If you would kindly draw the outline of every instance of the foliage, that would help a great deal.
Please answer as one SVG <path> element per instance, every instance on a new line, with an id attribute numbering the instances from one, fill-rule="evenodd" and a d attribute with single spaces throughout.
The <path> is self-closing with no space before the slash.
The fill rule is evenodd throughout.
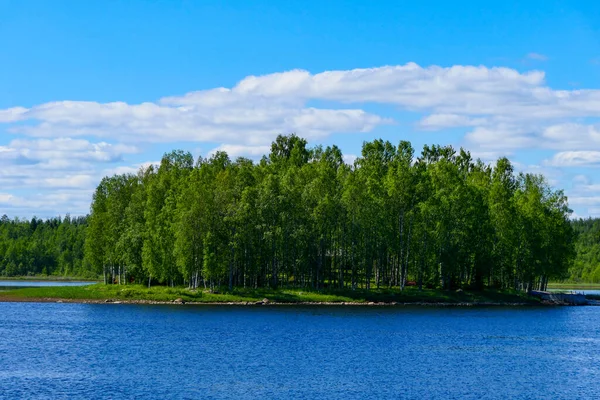
<path id="1" fill-rule="evenodd" d="M 580 219 L 573 221 L 572 225 L 577 237 L 575 244 L 576 256 L 574 261 L 570 269 L 570 280 L 576 282 L 600 283 L 600 219 Z"/>
<path id="2" fill-rule="evenodd" d="M 84 245 L 86 237 L 87 217 L 72 218 L 68 215 L 64 218 L 55 218 L 44 220 L 33 217 L 30 221 L 17 219 L 11 220 L 5 215 L 0 220 L 0 276 L 7 276 L 46 275 L 64 276 L 97 277 L 84 261 Z"/>
<path id="3" fill-rule="evenodd" d="M 305 140 L 292 135 L 277 137 L 269 155 L 256 164 L 242 157 L 232 162 L 226 153 L 218 152 L 209 159 L 200 158 L 194 166 L 190 153 L 176 151 L 164 155 L 160 166 L 141 170 L 138 174 L 107 177 L 101 183 L 92 204 L 86 254 L 93 271 L 105 273 L 108 282 L 153 282 L 210 288 L 306 288 L 318 290 L 326 288 L 404 288 L 409 283 L 420 288 L 477 288 L 490 287 L 526 290 L 545 287 L 548 281 L 565 278 L 573 256 L 573 234 L 568 217 L 570 213 L 563 191 L 553 191 L 541 176 L 526 174 L 515 175 L 509 161 L 503 157 L 493 167 L 473 160 L 467 151 L 428 145 L 417 159 L 409 142 L 401 141 L 397 147 L 383 139 L 363 144 L 362 155 L 351 165 L 346 165 L 337 146 L 308 148 Z"/>
<path id="4" fill-rule="evenodd" d="M 0 272 L 4 275 L 49 274 L 103 276 L 105 283 L 186 285 L 192 289 L 252 289 L 275 288 L 315 290 L 407 288 L 480 289 L 485 287 L 518 290 L 544 289 L 549 281 L 567 278 L 574 256 L 574 234 L 569 219 L 570 212 L 564 192 L 552 190 L 541 175 L 515 174 L 510 161 L 501 157 L 493 167 L 472 159 L 470 153 L 447 146 L 425 146 L 419 158 L 409 142 L 402 141 L 396 146 L 382 139 L 364 143 L 361 155 L 352 165 L 346 164 L 337 146 L 308 148 L 306 140 L 293 135 L 277 137 L 268 156 L 256 163 L 242 157 L 232 161 L 224 151 L 194 163 L 191 154 L 178 150 L 165 154 L 159 166 L 144 167 L 138 173 L 105 177 L 96 189 L 89 218 L 20 221 L 0 219 Z M 570 273 L 582 280 L 600 281 L 597 250 L 588 248 L 598 240 L 593 234 L 581 236 L 577 246 L 580 253 Z M 584 223 L 574 224 L 580 232 Z"/>

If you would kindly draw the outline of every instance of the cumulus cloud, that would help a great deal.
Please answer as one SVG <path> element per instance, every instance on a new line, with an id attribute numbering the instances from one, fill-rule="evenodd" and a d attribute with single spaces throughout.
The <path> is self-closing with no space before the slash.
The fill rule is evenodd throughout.
<path id="1" fill-rule="evenodd" d="M 449 114 L 430 114 L 417 123 L 419 127 L 426 130 L 437 130 L 447 128 L 485 125 L 487 122 L 485 118 L 471 118 L 465 115 Z"/>
<path id="2" fill-rule="evenodd" d="M 543 121 L 522 120 L 508 123 L 497 123 L 483 124 L 474 128 L 465 135 L 465 139 L 470 145 L 474 145 L 483 149 L 534 149 L 565 150 L 600 149 L 600 130 L 596 124 L 584 124 L 572 122 L 566 122 L 554 124 L 547 124 Z"/>
<path id="3" fill-rule="evenodd" d="M 21 196 L 6 192 L 0 193 L 0 213 L 12 216 L 22 216 L 28 218 L 35 216 L 56 216 L 60 214 L 64 215 L 69 212 L 72 215 L 80 215 L 85 214 L 89 210 L 91 198 L 91 193 L 68 189 L 64 190 L 61 189 L 50 193 L 35 193 L 25 196 Z M 56 211 L 58 210 L 69 210 L 67 211 Z"/>
<path id="4" fill-rule="evenodd" d="M 238 157 L 260 158 L 260 157 L 269 153 L 270 151 L 270 146 L 249 146 L 229 144 L 223 144 L 209 151 L 208 156 L 210 157 L 219 151 L 225 152 L 229 155 L 230 159 L 234 160 Z"/>
<path id="5" fill-rule="evenodd" d="M 600 196 L 572 196 L 568 198 L 571 205 L 584 206 L 595 206 L 600 205 Z"/>
<path id="6" fill-rule="evenodd" d="M 567 151 L 565 152 L 559 152 L 554 155 L 551 159 L 544 162 L 548 165 L 560 167 L 592 166 L 596 166 L 600 165 L 600 151 Z"/>
<path id="7" fill-rule="evenodd" d="M 227 104 L 216 107 L 205 105 L 171 106 L 149 103 L 134 105 L 119 103 L 72 102 L 68 101 L 45 104 L 31 108 L 24 113 L 22 118 L 40 122 L 36 124 L 12 126 L 12 132 L 35 137 L 55 137 L 58 132 L 65 136 L 72 137 L 91 136 L 110 139 L 118 139 L 129 143 L 184 141 L 209 142 L 226 140 L 253 144 L 266 143 L 279 133 L 295 132 L 309 138 L 318 138 L 337 132 L 363 132 L 372 130 L 376 126 L 390 122 L 383 118 L 359 109 L 321 109 L 284 104 L 274 99 L 264 102 L 248 99 L 237 104 Z"/>
<path id="8" fill-rule="evenodd" d="M 28 107 L 14 107 L 0 110 L 0 123 L 18 138 L 7 144 L 0 144 L 0 183 L 8 187 L 31 183 L 41 186 L 65 188 L 90 185 L 95 176 L 107 170 L 133 171 L 133 166 L 106 168 L 101 164 L 122 162 L 125 155 L 137 152 L 144 144 L 174 142 L 201 142 L 222 144 L 211 151 L 224 150 L 233 158 L 239 156 L 258 157 L 268 152 L 268 146 L 277 134 L 294 132 L 313 141 L 318 141 L 334 133 L 370 132 L 379 126 L 399 122 L 378 114 L 372 105 L 388 105 L 400 111 L 417 112 L 422 119 L 415 124 L 416 130 L 439 131 L 450 128 L 464 130 L 464 145 L 475 154 L 489 160 L 498 155 L 509 155 L 523 149 L 546 149 L 560 151 L 542 164 L 545 168 L 596 164 L 596 152 L 600 152 L 600 129 L 595 121 L 600 117 L 600 89 L 556 90 L 546 84 L 544 72 L 535 70 L 523 72 L 510 68 L 477 66 L 423 67 L 413 63 L 402 65 L 312 73 L 303 69 L 242 78 L 235 86 L 206 89 L 138 104 L 121 102 L 101 103 L 90 101 L 58 101 Z M 547 56 L 530 52 L 528 59 L 543 61 Z M 49 171 L 36 175 L 32 172 L 41 169 Z"/>
<path id="9" fill-rule="evenodd" d="M 22 107 L 17 107 L 1 110 L 0 111 L 0 123 L 7 123 L 19 121 L 22 117 L 27 111 L 27 109 Z"/>
<path id="10" fill-rule="evenodd" d="M 12 132 L 39 137 L 56 137 L 57 133 L 70 137 L 92 136 L 130 142 L 148 141 L 153 142 L 183 141 L 222 142 L 256 146 L 268 144 L 276 134 L 294 132 L 313 140 L 338 132 L 366 132 L 392 121 L 357 107 L 345 107 L 350 104 L 376 103 L 394 105 L 401 109 L 426 113 L 417 126 L 423 129 L 436 130 L 458 127 L 473 128 L 474 143 L 482 142 L 481 136 L 490 135 L 496 138 L 509 134 L 518 138 L 512 146 L 527 145 L 527 135 L 540 135 L 551 123 L 562 123 L 564 119 L 582 117 L 600 117 L 600 90 L 553 90 L 545 85 L 545 74 L 540 71 L 521 72 L 509 68 L 476 66 L 424 67 L 409 62 L 405 65 L 362 69 L 330 71 L 315 74 L 302 70 L 247 77 L 231 88 L 220 88 L 191 92 L 181 96 L 165 97 L 154 103 L 129 104 L 121 102 L 108 103 L 61 101 L 43 104 L 27 109 L 19 107 L 0 111 L 0 122 L 31 121 L 27 124 L 10 125 Z M 339 103 L 342 107 L 320 108 L 306 106 L 313 99 Z"/>
<path id="11" fill-rule="evenodd" d="M 531 90 L 544 84 L 544 72 L 534 71 L 523 73 L 507 68 L 493 68 L 469 66 L 455 66 L 446 68 L 437 66 L 424 68 L 414 63 L 398 66 L 387 66 L 375 68 L 334 71 L 328 71 L 317 74 L 311 74 L 307 71 L 297 70 L 261 76 L 248 76 L 231 89 L 221 88 L 214 90 L 192 92 L 180 97 L 169 97 L 162 99 L 161 103 L 176 106 L 231 106 L 245 103 L 248 99 L 258 99 L 259 104 L 275 98 L 287 104 L 295 104 L 310 99 L 338 101 L 342 103 L 373 103 L 392 104 L 411 109 L 434 109 L 449 113 L 457 109 L 462 115 L 471 110 L 480 114 L 506 99 L 514 97 L 515 92 Z"/>
<path id="12" fill-rule="evenodd" d="M 127 165 L 119 166 L 114 168 L 110 168 L 102 170 L 101 176 L 108 176 L 128 174 L 137 174 L 141 170 L 145 170 L 151 166 L 158 167 L 162 161 L 158 160 L 159 161 L 149 161 L 141 163 L 135 163 L 132 165 Z"/>
<path id="13" fill-rule="evenodd" d="M 191 92 L 181 96 L 164 97 L 155 103 L 129 104 L 121 102 L 107 103 L 61 101 L 44 104 L 27 109 L 15 108 L 0 111 L 0 121 L 31 120 L 31 124 L 10 126 L 11 131 L 31 136 L 55 137 L 59 131 L 64 137 L 91 136 L 132 142 L 147 141 L 157 142 L 176 141 L 222 142 L 255 146 L 268 144 L 278 133 L 295 132 L 310 139 L 318 139 L 337 132 L 365 132 L 392 121 L 359 108 L 326 108 L 306 107 L 310 100 L 322 100 L 348 104 L 380 103 L 393 105 L 402 109 L 427 113 L 417 126 L 423 129 L 436 130 L 459 127 L 472 128 L 468 137 L 474 145 L 486 146 L 491 141 L 511 148 L 527 146 L 548 134 L 552 134 L 553 124 L 561 126 L 573 118 L 600 117 L 600 90 L 553 90 L 545 85 L 544 73 L 540 71 L 519 72 L 508 68 L 489 68 L 481 66 L 423 67 L 411 62 L 405 65 L 341 71 L 330 71 L 314 74 L 301 70 L 247 77 L 231 88 L 220 88 Z"/>
<path id="14" fill-rule="evenodd" d="M 585 149 L 600 149 L 600 128 L 596 125 L 585 125 L 577 123 L 563 123 L 546 127 L 540 135 L 546 148 L 557 149 L 568 149 L 572 150 Z"/>
<path id="15" fill-rule="evenodd" d="M 48 163 L 53 161 L 82 160 L 101 162 L 114 162 L 122 160 L 123 155 L 129 153 L 135 153 L 139 150 L 134 146 L 121 144 L 110 144 L 105 142 L 93 143 L 82 139 L 59 138 L 55 139 L 28 140 L 20 139 L 16 139 L 12 141 L 6 146 L 0 146 L 0 151 L 3 155 L 4 160 L 10 159 L 14 159 L 21 163 L 32 164 Z"/>
<path id="16" fill-rule="evenodd" d="M 4 192 L 0 202 L 0 212 L 13 215 L 40 216 L 56 215 L 58 213 L 84 214 L 88 212 L 92 193 L 102 176 L 101 165 L 109 165 L 123 161 L 125 155 L 138 152 L 138 148 L 134 146 L 101 142 L 94 143 L 83 139 L 58 138 L 54 139 L 15 139 L 5 145 L 0 145 L 0 186 Z"/>
<path id="17" fill-rule="evenodd" d="M 479 126 L 476 127 L 465 135 L 465 139 L 469 145 L 479 151 L 484 151 L 488 152 L 491 150 L 497 151 L 501 150 L 513 150 L 523 148 L 533 148 L 538 147 L 538 144 L 534 129 L 533 129 L 526 124 L 520 125 L 505 123 L 498 123 L 500 124 Z"/>

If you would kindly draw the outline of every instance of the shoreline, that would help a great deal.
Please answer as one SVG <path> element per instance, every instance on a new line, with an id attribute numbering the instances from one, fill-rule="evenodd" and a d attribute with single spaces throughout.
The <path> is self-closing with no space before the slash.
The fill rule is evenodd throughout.
<path id="1" fill-rule="evenodd" d="M 96 284 L 80 286 L 46 286 L 12 289 L 0 292 L 0 302 L 40 302 L 98 304 L 148 304 L 165 305 L 184 304 L 188 305 L 271 306 L 365 306 L 388 307 L 398 306 L 455 307 L 488 306 L 535 306 L 544 305 L 545 301 L 518 293 L 492 290 L 476 292 L 428 290 L 419 291 L 413 288 L 400 291 L 385 289 L 369 291 L 364 290 L 320 291 L 313 291 L 293 289 L 247 289 L 221 293 L 177 287 L 154 286 L 150 288 L 140 285 L 129 285 L 123 286 Z"/>
<path id="2" fill-rule="evenodd" d="M 543 303 L 509 302 L 312 302 L 308 301 L 294 302 L 282 302 L 266 301 L 251 302 L 247 301 L 233 302 L 191 302 L 174 300 L 174 301 L 141 300 L 95 299 L 81 299 L 17 297 L 3 296 L 0 299 L 0 303 L 61 303 L 84 304 L 108 304 L 144 305 L 215 306 L 244 306 L 267 307 L 320 306 L 332 306 L 397 307 L 415 306 L 424 307 L 534 307 L 559 305 L 561 304 Z"/>

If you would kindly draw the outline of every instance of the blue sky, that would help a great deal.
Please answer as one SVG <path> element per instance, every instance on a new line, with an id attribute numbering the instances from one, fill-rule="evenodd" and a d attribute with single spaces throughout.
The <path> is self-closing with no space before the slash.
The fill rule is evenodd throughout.
<path id="1" fill-rule="evenodd" d="M 521 171 L 544 173 L 556 188 L 565 188 L 576 216 L 600 216 L 600 179 L 596 176 L 600 158 L 600 6 L 593 1 L 509 1 L 495 2 L 465 1 L 182 1 L 54 1 L 0 0 L 0 214 L 23 217 L 87 213 L 94 187 L 104 174 L 134 171 L 144 163 L 158 161 L 164 152 L 178 147 L 204 156 L 219 148 L 236 155 L 260 157 L 277 133 L 297 132 L 312 144 L 338 144 L 349 158 L 360 153 L 361 142 L 381 137 L 395 142 L 409 139 L 417 149 L 431 143 L 461 146 L 487 161 L 506 154 Z"/>

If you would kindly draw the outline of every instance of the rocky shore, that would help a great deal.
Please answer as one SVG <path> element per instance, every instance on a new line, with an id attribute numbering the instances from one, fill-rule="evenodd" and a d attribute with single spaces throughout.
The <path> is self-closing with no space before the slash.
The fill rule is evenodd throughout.
<path id="1" fill-rule="evenodd" d="M 62 303 L 97 304 L 128 304 L 151 305 L 161 305 L 216 306 L 326 306 L 356 306 L 379 307 L 410 306 L 445 307 L 472 307 L 493 306 L 497 307 L 506 306 L 510 307 L 517 306 L 531 306 L 536 304 L 520 302 L 509 303 L 501 302 L 459 302 L 455 303 L 447 302 L 276 302 L 265 299 L 255 302 L 187 302 L 181 299 L 176 299 L 172 301 L 139 300 L 131 299 L 72 299 L 42 298 L 29 298 L 5 296 L 0 297 L 0 302 L 29 302 Z"/>

